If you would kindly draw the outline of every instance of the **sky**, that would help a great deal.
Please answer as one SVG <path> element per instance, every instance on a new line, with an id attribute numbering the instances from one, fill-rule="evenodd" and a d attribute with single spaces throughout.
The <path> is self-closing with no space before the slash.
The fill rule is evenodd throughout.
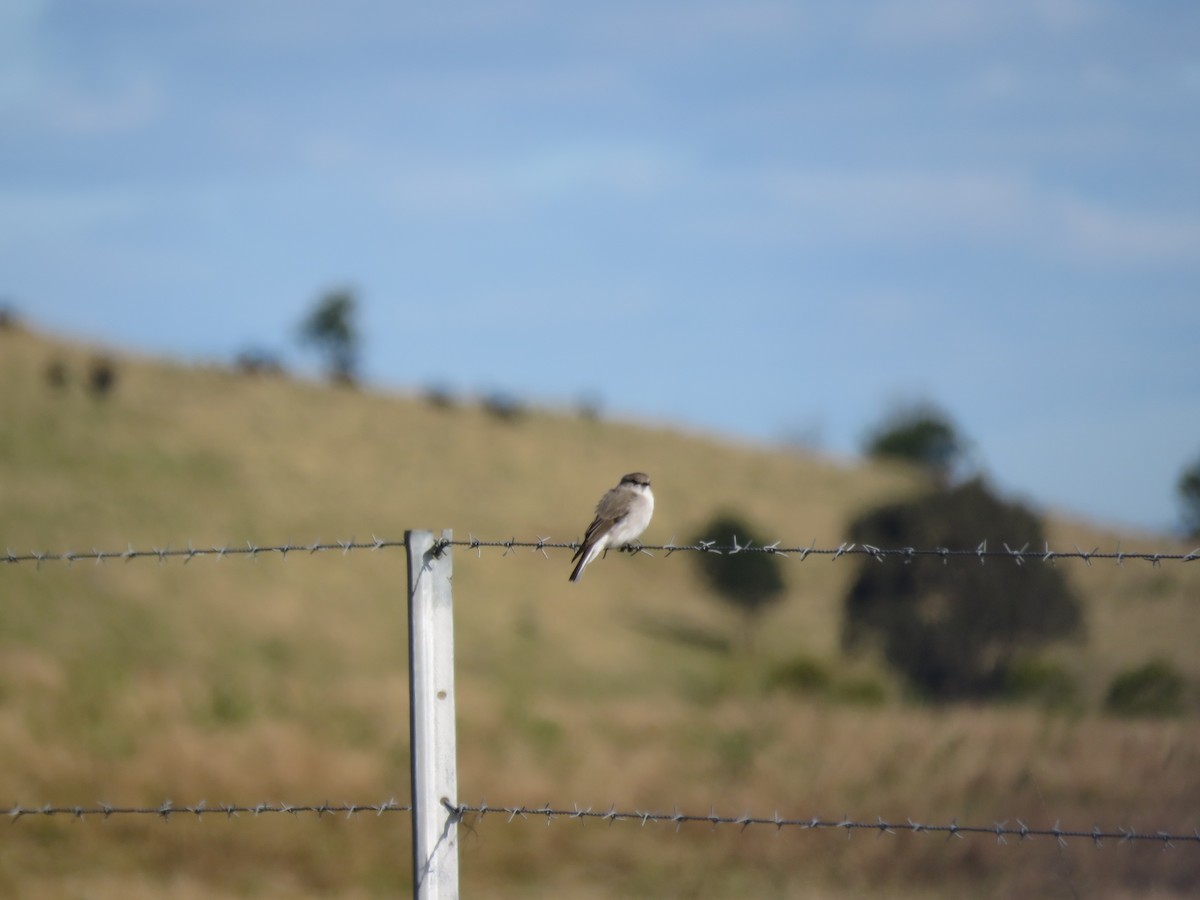
<path id="1" fill-rule="evenodd" d="M 436 385 L 466 394 L 505 392 L 546 407 L 598 402 L 607 416 L 664 423 L 766 445 L 794 441 L 849 460 L 873 425 L 898 403 L 935 402 L 973 444 L 972 459 L 1003 492 L 1036 506 L 1139 531 L 1177 526 L 1176 480 L 1200 454 L 1200 5 L 1026 0 L 867 0 L 857 3 L 618 0 L 601 4 L 476 0 L 447 3 L 287 0 L 6 0 L 0 7 L 0 298 L 41 329 L 188 360 L 228 360 L 247 348 L 265 348 L 301 370 L 317 362 L 297 344 L 298 323 L 326 291 L 348 288 L 359 298 L 363 379 L 389 391 Z"/>

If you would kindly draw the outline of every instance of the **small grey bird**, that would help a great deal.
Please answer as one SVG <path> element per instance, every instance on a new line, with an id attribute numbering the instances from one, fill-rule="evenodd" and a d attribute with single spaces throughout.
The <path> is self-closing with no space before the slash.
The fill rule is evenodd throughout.
<path id="1" fill-rule="evenodd" d="M 651 520 L 654 508 L 654 499 L 649 476 L 641 472 L 634 472 L 623 476 L 618 485 L 604 494 L 597 505 L 594 519 L 587 529 L 583 542 L 572 558 L 572 562 L 578 561 L 568 580 L 574 582 L 579 579 L 586 565 L 608 549 L 618 548 L 633 541 L 643 533 Z"/>

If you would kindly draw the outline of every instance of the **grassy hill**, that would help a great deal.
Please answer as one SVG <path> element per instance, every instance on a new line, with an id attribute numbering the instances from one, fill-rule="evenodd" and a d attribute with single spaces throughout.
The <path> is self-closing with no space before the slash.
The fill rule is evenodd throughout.
<path id="1" fill-rule="evenodd" d="M 1190 834 L 1200 805 L 1200 726 L 1194 717 L 1162 721 L 1109 719 L 1096 712 L 1105 687 L 1119 670 L 1164 657 L 1200 683 L 1200 567 L 1060 563 L 1087 604 L 1088 638 L 1052 655 L 1081 687 L 1079 707 L 1066 714 L 1026 706 L 933 709 L 912 705 L 872 662 L 838 657 L 839 604 L 854 562 L 787 561 L 788 597 L 768 614 L 751 653 L 727 648 L 739 624 L 705 589 L 688 554 L 659 558 L 611 556 L 568 585 L 569 553 L 455 552 L 461 800 L 720 812 L 982 823 L 1021 817 L 1030 825 L 1167 827 Z M 537 410 L 508 423 L 469 403 L 448 410 L 422 400 L 119 356 L 115 391 L 93 398 L 81 382 L 93 350 L 26 332 L 0 332 L 0 546 L 20 552 L 402 537 L 407 528 L 454 528 L 456 537 L 577 539 L 599 494 L 629 469 L 653 475 L 658 508 L 646 541 L 687 540 L 715 511 L 732 508 L 784 541 L 835 546 L 858 511 L 920 489 L 911 472 L 873 466 L 840 466 L 819 458 L 671 430 Z M 405 562 L 403 550 L 243 558 L 0 566 L 0 804 L 404 801 L 408 795 Z M 557 897 L 892 896 L 1012 896 L 1014 892 L 1119 897 L 1188 895 L 1200 881 L 1200 849 L 1024 845 L 900 835 L 877 840 L 811 832 L 743 833 L 739 831 L 488 819 L 464 832 L 461 862 L 465 896 Z M 398 816 L 345 819 L 20 820 L 0 843 L 0 892 L 7 896 L 374 897 L 408 890 L 408 820 Z M 768 688 L 771 672 L 795 660 L 831 673 L 831 691 L 800 696 Z M 1051 520 L 1051 544 L 1113 547 L 1118 536 L 1088 523 Z M 1162 535 L 1124 535 L 1123 549 L 1178 548 Z M 68 384 L 54 388 L 44 375 L 54 361 L 66 366 Z"/>

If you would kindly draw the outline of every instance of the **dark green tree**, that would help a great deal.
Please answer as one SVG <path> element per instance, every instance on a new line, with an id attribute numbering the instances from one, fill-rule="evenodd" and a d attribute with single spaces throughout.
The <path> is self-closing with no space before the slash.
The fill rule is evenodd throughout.
<path id="1" fill-rule="evenodd" d="M 943 482 L 947 480 L 954 467 L 962 458 L 966 449 L 965 442 L 948 416 L 927 401 L 900 407 L 886 415 L 882 422 L 870 431 L 864 443 L 864 452 L 869 457 L 877 459 L 896 459 L 921 467 Z"/>
<path id="2" fill-rule="evenodd" d="M 721 599 L 742 613 L 747 641 L 759 617 L 766 608 L 782 598 L 785 588 L 780 557 L 766 552 L 751 551 L 734 553 L 698 553 L 694 555 L 703 578 Z M 746 520 L 733 513 L 720 513 L 704 525 L 692 543 L 715 541 L 718 546 L 732 546 L 736 540 L 738 546 L 764 547 L 767 543 Z"/>
<path id="3" fill-rule="evenodd" d="M 983 565 L 973 560 L 918 556 L 909 560 L 888 556 L 882 563 L 866 555 L 843 602 L 843 647 L 849 651 L 867 645 L 878 646 L 889 664 L 920 694 L 933 699 L 979 698 L 1003 693 L 1013 664 L 1046 643 L 1083 632 L 1082 609 L 1058 568 L 1039 562 L 990 561 Z M 865 514 L 851 525 L 849 535 L 854 542 L 885 548 L 973 549 L 985 538 L 991 547 L 1042 547 L 1045 538 L 1038 518 L 1023 506 L 999 501 L 978 478 L 951 489 L 937 490 L 915 500 L 888 505 Z"/>
<path id="4" fill-rule="evenodd" d="M 330 378 L 337 383 L 352 384 L 356 382 L 360 338 L 354 321 L 357 304 L 353 293 L 347 290 L 326 293 L 302 322 L 300 328 L 301 341 L 313 346 L 326 357 L 327 367 Z"/>
<path id="5" fill-rule="evenodd" d="M 1182 508 L 1182 521 L 1184 532 L 1189 538 L 1200 537 L 1200 457 L 1181 474 L 1177 487 L 1178 494 Z"/>

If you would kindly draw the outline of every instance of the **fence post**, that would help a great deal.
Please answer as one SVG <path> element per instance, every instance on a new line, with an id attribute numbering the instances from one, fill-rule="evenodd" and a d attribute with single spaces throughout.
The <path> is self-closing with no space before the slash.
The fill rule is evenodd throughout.
<path id="1" fill-rule="evenodd" d="M 416 900 L 456 900 L 458 896 L 457 818 L 450 808 L 457 806 L 453 622 L 453 606 L 451 588 L 452 562 L 449 547 L 435 555 L 433 534 L 429 531 L 407 531 L 405 535 L 409 571 L 410 729 L 413 835 L 413 895 Z M 441 539 L 450 540 L 453 532 L 444 530 Z"/>

